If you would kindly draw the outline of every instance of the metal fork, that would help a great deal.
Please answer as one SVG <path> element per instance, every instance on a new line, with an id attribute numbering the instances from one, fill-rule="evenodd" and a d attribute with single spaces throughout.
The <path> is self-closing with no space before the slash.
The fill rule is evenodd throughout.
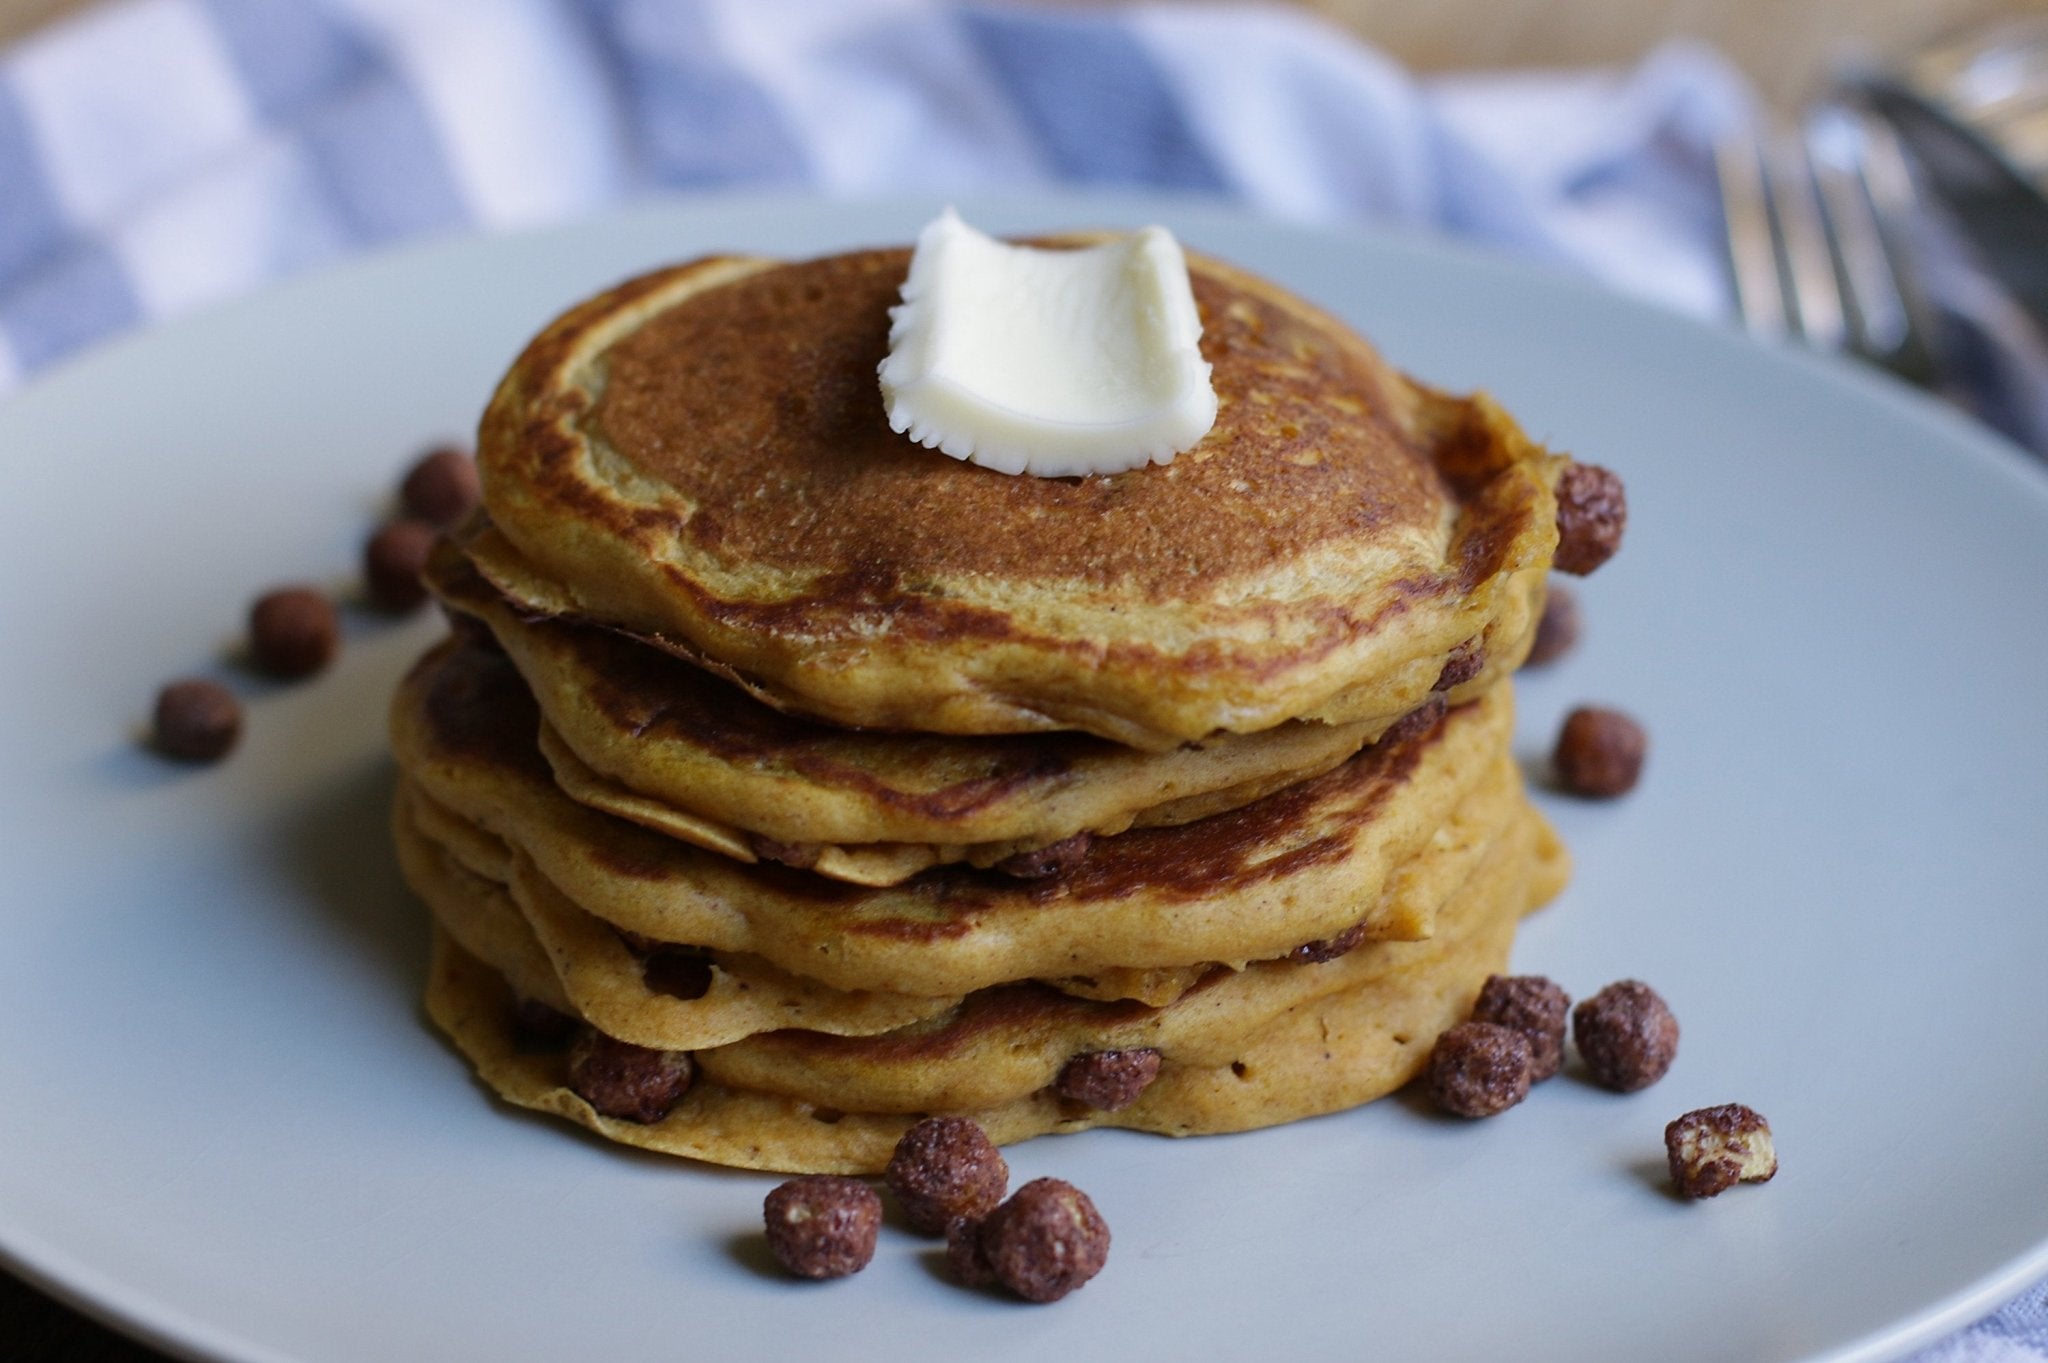
<path id="1" fill-rule="evenodd" d="M 1759 135 L 1729 138 L 1716 151 L 1731 276 L 1743 325 L 1754 334 L 1862 357 L 1924 387 L 1938 380 L 1926 302 L 1913 271 L 1912 225 L 1918 211 L 1916 189 L 1896 139 L 1886 123 L 1851 102 L 1827 101 L 1810 110 L 1796 130 L 1768 128 Z"/>

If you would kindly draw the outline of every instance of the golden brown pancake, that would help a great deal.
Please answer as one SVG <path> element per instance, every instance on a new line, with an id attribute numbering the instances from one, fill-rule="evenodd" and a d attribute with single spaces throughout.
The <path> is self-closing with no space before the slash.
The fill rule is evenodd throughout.
<path id="1" fill-rule="evenodd" d="M 1537 447 L 1487 398 L 1450 398 L 1405 380 L 1341 322 L 1263 280 L 1195 255 L 1189 265 L 1221 411 L 1212 432 L 1172 464 L 1082 480 L 1006 476 L 923 449 L 888 428 L 876 376 L 908 252 L 883 249 L 794 264 L 739 257 L 711 258 L 642 277 L 573 309 L 534 340 L 502 383 L 483 421 L 479 449 L 489 521 L 475 524 L 464 545 L 482 572 L 526 610 L 607 622 L 717 671 L 775 706 L 843 725 L 972 735 L 1078 729 L 1158 752 L 1223 731 L 1249 734 L 1302 717 L 1340 724 L 1407 713 L 1475 649 L 1518 662 L 1556 540 L 1554 484 L 1566 461 Z"/>
<path id="2" fill-rule="evenodd" d="M 975 992 L 952 1011 L 881 1035 L 851 1038 L 798 1030 L 764 1033 L 698 1055 L 702 1073 L 731 1087 L 778 1093 L 850 1111 L 972 1110 L 1000 1105 L 1051 1084 L 1073 1055 L 1108 1049 L 1156 1048 L 1177 1066 L 1206 1069 L 1229 1065 L 1279 1017 L 1313 1008 L 1330 995 L 1352 992 L 1415 962 L 1442 957 L 1491 924 L 1513 921 L 1534 906 L 1524 895 L 1543 833 L 1537 818 L 1518 819 L 1458 869 L 1465 873 L 1445 900 L 1435 935 L 1423 943 L 1371 942 L 1329 962 L 1263 961 L 1236 970 L 1215 966 L 1199 985 L 1165 1007 L 1075 999 L 1038 984 L 1007 985 Z"/>
<path id="3" fill-rule="evenodd" d="M 971 1116 L 999 1143 L 1104 1124 L 1178 1135 L 1250 1129 L 1352 1106 L 1387 1093 L 1415 1075 L 1437 1033 L 1465 1015 L 1484 976 L 1504 968 L 1517 916 L 1554 892 L 1562 877 L 1547 830 L 1534 819 L 1483 860 L 1444 913 L 1446 933 L 1430 943 L 1382 943 L 1329 963 L 1225 973 L 1166 1009 L 1084 1003 L 1042 990 L 1002 988 L 969 1000 L 948 1018 L 865 1040 L 779 1032 L 697 1055 L 699 1079 L 667 1118 L 645 1126 L 600 1115 L 567 1087 L 560 1056 L 520 1051 L 511 1040 L 512 993 L 493 970 L 441 936 L 428 987 L 428 1011 L 496 1092 L 513 1103 L 567 1117 L 624 1143 L 741 1167 L 820 1172 L 878 1173 L 909 1123 L 932 1112 Z M 1164 1054 L 1159 1076 L 1130 1106 L 1110 1113 L 1063 1101 L 1047 1086 L 1068 1055 L 1117 1045 L 1154 1045 Z"/>
<path id="4" fill-rule="evenodd" d="M 697 1052 L 706 1073 L 729 1083 L 859 1111 L 982 1107 L 1048 1084 L 1066 1058 L 1093 1049 L 1155 1047 L 1180 1064 L 1220 1065 L 1280 1015 L 1380 975 L 1414 954 L 1410 944 L 1371 944 L 1329 962 L 1264 961 L 1235 972 L 1217 965 L 1167 1005 L 1080 1000 L 1039 982 L 997 986 L 934 1008 L 929 1000 L 902 1000 L 918 1009 L 892 1026 L 823 1027 L 829 1006 L 776 1021 L 775 1010 L 792 1005 L 756 997 L 720 978 L 701 999 L 675 1000 L 647 986 L 631 963 L 603 968 L 614 978 L 597 989 L 540 936 L 551 929 L 536 913 L 525 884 L 517 892 L 443 865 L 424 881 L 437 923 L 520 994 L 581 1017 L 609 1033 L 645 1046 Z M 1451 868 L 1431 864 L 1409 867 L 1445 905 L 1445 931 L 1429 950 L 1448 949 L 1474 928 L 1473 915 L 1494 902 L 1467 887 L 1525 883 L 1544 835 L 1538 821 L 1525 817 Z M 741 961 L 720 958 L 735 969 L 735 983 L 764 982 Z M 1436 882 L 1452 880 L 1448 897 Z"/>
<path id="5" fill-rule="evenodd" d="M 759 1032 L 794 1027 L 830 1034 L 875 1034 L 944 1013 L 957 1000 L 833 989 L 740 953 L 702 953 L 702 977 L 691 980 L 685 997 L 663 989 L 648 973 L 662 961 L 662 943 L 640 952 L 613 928 L 572 905 L 514 849 L 503 849 L 503 878 L 476 871 L 462 856 L 424 831 L 412 798 L 402 789 L 394 829 L 405 879 L 443 928 L 470 953 L 490 963 L 525 996 L 586 1019 L 611 1035 L 640 1045 L 689 1050 L 728 1044 Z"/>
<path id="6" fill-rule="evenodd" d="M 498 1094 L 632 1144 L 747 1167 L 873 1173 L 919 1115 L 967 1114 L 999 1141 L 1102 1124 L 1178 1134 L 1249 1129 L 1362 1103 L 1406 1081 L 1507 953 L 1518 917 L 1562 886 L 1565 854 L 1526 796 L 1511 750 L 1511 673 L 1530 647 L 1558 537 L 1557 485 L 1571 463 L 1536 446 L 1486 397 L 1456 398 L 1408 381 L 1338 320 L 1263 280 L 1195 255 L 1189 267 L 1220 407 L 1215 429 L 1171 464 L 1093 478 L 1009 477 L 926 450 L 889 430 L 876 374 L 909 252 L 881 249 L 798 263 L 720 256 L 649 274 L 572 309 L 529 345 L 492 398 L 478 441 L 486 505 L 435 555 L 428 581 L 459 626 L 404 681 L 390 715 L 401 780 L 393 820 L 404 872 L 438 922 L 428 1011 Z M 645 1126 L 601 1116 L 571 1090 L 566 1056 L 519 1049 L 512 1020 L 522 1001 L 540 1001 L 613 1038 L 694 1056 L 695 1086 L 668 1117 Z M 1074 1057 L 1134 1048 L 1158 1053 L 1159 1078 L 1114 1113 L 1057 1094 Z"/>
<path id="7" fill-rule="evenodd" d="M 873 1034 L 944 1013 L 960 999 L 838 990 L 769 965 L 760 958 L 627 934 L 574 905 L 521 853 L 402 782 L 395 805 L 394 829 L 406 879 L 456 941 L 529 997 L 583 1017 L 615 1037 L 668 1050 L 725 1044 L 760 1031 L 791 1027 L 848 1035 Z M 1498 801 L 1467 801 L 1420 853 L 1389 876 L 1381 907 L 1355 916 L 1432 922 L 1491 848 L 1541 819 L 1525 804 L 1502 818 Z M 1106 1001 L 1135 999 L 1155 1007 L 1174 1002 L 1218 967 L 1204 966 L 1106 969 L 1043 981 L 1064 994 Z M 702 990 L 681 1001 L 648 972 L 679 949 L 699 965 L 689 982 Z"/>
<path id="8" fill-rule="evenodd" d="M 609 922 L 655 939 L 753 955 L 839 989 L 950 996 L 1010 980 L 1090 975 L 1106 967 L 1152 968 L 1268 959 L 1360 924 L 1371 938 L 1416 938 L 1431 930 L 1427 913 L 1384 893 L 1398 867 L 1452 834 L 1453 815 L 1470 800 L 1478 828 L 1496 827 L 1525 805 L 1518 773 L 1505 749 L 1513 715 L 1507 686 L 1445 714 L 1433 726 L 1383 739 L 1329 772 L 1236 810 L 1176 828 L 1138 829 L 1097 841 L 1078 867 L 1041 881 L 1023 882 L 971 868 L 940 867 L 893 887 L 854 887 L 781 866 L 741 864 L 579 805 L 560 794 L 533 743 L 535 707 L 516 671 L 502 653 L 453 641 L 427 655 L 403 684 L 392 711 L 393 745 L 404 775 L 421 793 L 521 851 L 572 903 Z"/>
<path id="9" fill-rule="evenodd" d="M 556 987 L 571 988 L 570 970 L 612 991 L 636 987 L 643 967 L 608 950 L 577 949 L 572 945 L 606 932 L 621 942 L 704 950 L 690 943 L 663 943 L 582 911 L 541 875 L 529 858 L 401 779 L 394 803 L 396 834 L 408 881 L 464 949 L 488 962 L 518 988 L 558 1008 Z M 1057 977 L 1046 982 L 1077 997 L 1111 1000 L 1134 999 L 1157 1006 L 1179 997 L 1206 972 L 1207 965 L 1151 968 L 1105 967 L 1084 975 Z M 506 940 L 506 914 L 525 914 L 532 934 L 561 940 L 549 954 L 562 977 L 544 989 L 535 986 L 542 960 Z M 1376 916 L 1419 920 L 1432 917 L 1437 903 L 1408 894 L 1409 907 L 1376 910 Z M 416 873 L 405 844 L 415 837 L 433 844 L 438 859 Z M 1472 840 L 1477 811 L 1460 809 L 1459 832 L 1439 837 Z M 920 1017 L 952 1004 L 955 999 L 918 995 Z M 716 964 L 738 959 L 764 965 L 759 959 L 706 951 L 706 959 Z M 487 887 L 493 902 L 478 909 L 477 879 L 497 883 Z M 470 873 L 449 884 L 440 868 L 451 866 Z M 848 997 L 896 997 L 854 990 Z M 596 1020 L 589 1007 L 578 1004 L 573 1010 Z M 606 1028 L 622 1038 L 634 1039 L 628 1031 Z M 818 991 L 832 993 L 830 986 L 809 981 Z M 515 881 L 524 887 L 523 894 L 510 893 Z M 810 1023 L 822 1031 L 833 1027 Z"/>
<path id="10" fill-rule="evenodd" d="M 539 744 L 562 790 L 576 800 L 745 862 L 767 854 L 834 878 L 870 885 L 894 884 L 933 865 L 957 860 L 983 866 L 1081 834 L 1108 835 L 1130 827 L 1184 823 L 1251 802 L 1285 785 L 1324 772 L 1378 736 L 1391 722 L 1376 718 L 1343 726 L 1295 721 L 1255 735 L 1226 735 L 1152 755 L 1085 734 L 959 736 L 850 731 L 774 710 L 701 669 L 609 630 L 565 620 L 524 618 L 445 543 L 429 565 L 428 582 L 443 604 L 485 625 L 524 676 L 543 716 Z M 1501 678 L 1508 659 L 1498 656 L 1440 696 L 1453 705 L 1475 697 Z"/>

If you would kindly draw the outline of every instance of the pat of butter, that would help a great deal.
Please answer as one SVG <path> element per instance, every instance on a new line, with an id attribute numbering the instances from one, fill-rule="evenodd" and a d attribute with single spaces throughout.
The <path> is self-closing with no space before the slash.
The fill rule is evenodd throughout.
<path id="1" fill-rule="evenodd" d="M 898 306 L 892 309 L 891 349 L 879 372 L 891 426 L 921 444 L 999 471 L 1051 477 L 1112 473 L 1170 460 L 1202 439 L 1214 423 L 1218 403 L 1199 346 L 1201 328 L 1182 251 L 1170 232 L 1156 226 L 1094 247 L 1050 250 L 1011 245 L 974 230 L 949 209 L 921 232 Z"/>

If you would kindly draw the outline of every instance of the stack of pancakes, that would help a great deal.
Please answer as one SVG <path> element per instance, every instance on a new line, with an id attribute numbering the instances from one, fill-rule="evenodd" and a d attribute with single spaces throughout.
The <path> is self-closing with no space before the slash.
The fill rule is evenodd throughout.
<path id="1" fill-rule="evenodd" d="M 458 628 L 416 666 L 395 701 L 396 832 L 405 872 L 438 924 L 428 1010 L 498 1094 L 637 1145 L 758 1169 L 874 1172 L 920 1116 L 971 1115 L 999 1142 L 1104 1124 L 1177 1134 L 1247 1129 L 1356 1105 L 1405 1083 L 1507 955 L 1517 920 L 1563 884 L 1564 854 L 1525 796 L 1510 746 L 1510 674 L 1528 651 L 1557 537 L 1555 488 L 1567 461 L 1534 445 L 1485 398 L 1454 398 L 1406 381 L 1339 322 L 1258 278 L 1196 256 L 1190 268 L 1221 411 L 1213 431 L 1170 465 L 1077 480 L 1006 476 L 920 448 L 889 430 L 876 378 L 908 252 L 894 249 L 793 264 L 723 256 L 644 276 L 570 311 L 533 342 L 498 389 L 480 432 L 485 511 L 438 551 L 428 579 Z M 693 1077 L 665 1115 L 625 1106 L 580 1068 L 592 1048 L 539 1045 L 532 1019 L 561 1016 L 619 1067 Z"/>

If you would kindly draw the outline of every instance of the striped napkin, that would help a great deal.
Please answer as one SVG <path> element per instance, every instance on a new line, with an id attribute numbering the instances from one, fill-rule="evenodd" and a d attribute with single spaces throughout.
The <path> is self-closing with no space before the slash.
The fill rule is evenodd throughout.
<path id="1" fill-rule="evenodd" d="M 1672 48 L 1632 73 L 1422 83 L 1347 37 L 1291 10 L 1176 6 L 1087 12 L 949 6 L 925 0 L 319 0 L 106 0 L 0 54 L 0 392 L 79 347 L 335 258 L 423 234 L 536 225 L 654 192 L 801 186 L 839 195 L 1107 186 L 1214 195 L 1292 220 L 1391 222 L 1436 228 L 1579 269 L 1701 315 L 1725 306 L 1708 146 L 1748 108 L 1745 86 L 1709 52 Z"/>
<path id="2" fill-rule="evenodd" d="M 1699 316 L 1727 311 L 1711 147 L 1753 116 L 1747 86 L 1712 52 L 1678 45 L 1632 70 L 1419 80 L 1347 37 L 1289 9 L 1176 5 L 1087 11 L 962 6 L 919 0 L 104 0 L 74 19 L 0 52 L 0 392 L 92 343 L 334 259 L 414 237 L 558 221 L 632 198 L 689 189 L 801 187 L 838 195 L 1108 186 L 1212 195 L 1294 221 L 1391 223 L 1434 229 L 1575 270 Z M 2048 1363 L 2048 1286 L 2038 1286 L 1999 1314 L 1917 1356 L 1920 1363 Z"/>

